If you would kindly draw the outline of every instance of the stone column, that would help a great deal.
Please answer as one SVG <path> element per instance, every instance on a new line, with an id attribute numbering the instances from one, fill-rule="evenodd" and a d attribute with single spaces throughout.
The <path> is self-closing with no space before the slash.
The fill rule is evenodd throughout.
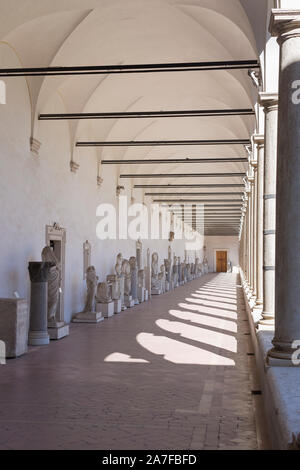
<path id="1" fill-rule="evenodd" d="M 277 134 L 278 112 L 278 94 L 260 93 L 260 104 L 264 107 L 265 117 L 265 143 L 264 166 L 264 211 L 263 234 L 263 305 L 262 318 L 258 324 L 265 327 L 267 326 L 273 328 L 274 324 L 275 298 L 275 251 L 276 217 L 276 173 L 277 151 Z"/>
<path id="2" fill-rule="evenodd" d="M 257 145 L 257 227 L 256 234 L 257 232 L 256 249 L 256 280 L 257 278 L 256 287 L 256 304 L 254 308 L 257 313 L 261 313 L 263 309 L 263 225 L 264 203 L 264 135 L 260 135 L 256 134 L 253 139 L 255 145 Z"/>
<path id="3" fill-rule="evenodd" d="M 47 300 L 48 296 L 48 282 L 50 275 L 50 268 L 55 265 L 50 262 L 30 262 L 28 267 L 31 283 L 30 319 L 29 340 L 29 345 L 44 345 L 49 344 L 50 338 L 48 332 L 48 320 L 47 316 L 48 304 Z"/>
<path id="4" fill-rule="evenodd" d="M 243 271 L 244 275 L 243 284 L 244 289 L 246 289 L 247 278 L 248 274 L 247 269 L 248 266 L 247 261 L 248 261 L 247 250 L 248 245 L 247 238 L 248 233 L 247 222 L 248 216 L 247 218 L 248 204 L 248 195 L 245 189 L 244 198 L 244 202 L 242 211 L 243 213 Z"/>
<path id="5" fill-rule="evenodd" d="M 272 10 L 270 30 L 273 36 L 277 36 L 280 49 L 278 126 L 277 179 L 276 232 L 276 261 L 275 284 L 275 335 L 273 341 L 274 348 L 268 352 L 269 365 L 296 365 L 293 359 L 293 354 L 298 347 L 293 342 L 300 339 L 300 304 L 299 299 L 300 267 L 300 167 L 300 108 L 298 91 L 298 100 L 295 99 L 295 89 L 299 89 L 299 85 L 295 85 L 300 79 L 300 10 Z"/>
<path id="6" fill-rule="evenodd" d="M 256 302 L 257 292 L 257 258 L 256 260 L 257 252 L 257 159 L 251 160 L 251 165 L 253 168 L 253 174 L 254 178 L 253 185 L 253 209 L 252 216 L 253 220 L 252 241 L 252 254 L 253 252 L 252 261 L 252 283 L 253 291 L 251 299 L 251 308 L 255 307 Z"/>
<path id="7" fill-rule="evenodd" d="M 250 191 L 248 197 L 249 197 L 248 208 L 248 265 L 248 285 L 249 283 L 248 292 L 248 300 L 250 300 L 253 294 L 253 182 L 254 178 L 251 170 L 248 175 L 249 189 Z"/>

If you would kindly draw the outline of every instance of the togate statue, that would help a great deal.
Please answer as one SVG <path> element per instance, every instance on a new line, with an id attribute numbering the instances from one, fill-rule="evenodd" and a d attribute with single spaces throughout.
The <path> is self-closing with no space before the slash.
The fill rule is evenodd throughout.
<path id="1" fill-rule="evenodd" d="M 120 252 L 117 256 L 115 268 L 116 273 L 120 278 L 123 275 L 122 268 L 123 257 L 121 253 Z"/>
<path id="2" fill-rule="evenodd" d="M 48 282 L 48 323 L 56 323 L 56 316 L 59 300 L 60 289 L 61 279 L 61 268 L 60 264 L 53 251 L 48 245 L 42 250 L 42 262 L 50 262 L 54 264 L 50 269 L 50 276 Z"/>
<path id="3" fill-rule="evenodd" d="M 131 294 L 131 271 L 130 264 L 128 260 L 124 259 L 122 263 L 122 272 L 124 276 L 124 296 L 125 294 L 128 298 Z"/>
<path id="4" fill-rule="evenodd" d="M 96 271 L 94 266 L 87 267 L 86 274 L 87 294 L 85 306 L 83 312 L 86 313 L 91 312 L 95 312 L 96 293 L 97 291 L 98 276 L 96 275 Z"/>
<path id="5" fill-rule="evenodd" d="M 160 282 L 162 293 L 165 293 L 166 291 L 166 275 L 165 264 L 161 265 L 161 270 L 159 274 L 158 273 L 158 278 Z"/>

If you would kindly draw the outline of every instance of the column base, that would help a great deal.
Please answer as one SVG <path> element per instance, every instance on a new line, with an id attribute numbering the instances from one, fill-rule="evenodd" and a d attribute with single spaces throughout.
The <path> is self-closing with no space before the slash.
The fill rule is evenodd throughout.
<path id="1" fill-rule="evenodd" d="M 262 312 L 262 318 L 259 322 L 259 325 L 266 327 L 270 329 L 274 329 L 275 325 L 275 320 L 274 316 L 264 312 Z"/>
<path id="2" fill-rule="evenodd" d="M 296 351 L 290 352 L 279 351 L 274 348 L 269 351 L 268 352 L 266 360 L 267 365 L 275 367 L 300 367 L 299 353 L 296 353 L 297 359 L 296 357 L 296 361 L 292 359 L 292 354 Z"/>
<path id="3" fill-rule="evenodd" d="M 39 331 L 30 331 L 29 333 L 28 340 L 28 344 L 32 346 L 48 345 L 50 342 L 50 337 L 48 333 L 49 332 Z"/>
<path id="4" fill-rule="evenodd" d="M 256 296 L 252 295 L 249 299 L 249 306 L 251 310 L 255 307 L 256 303 Z"/>

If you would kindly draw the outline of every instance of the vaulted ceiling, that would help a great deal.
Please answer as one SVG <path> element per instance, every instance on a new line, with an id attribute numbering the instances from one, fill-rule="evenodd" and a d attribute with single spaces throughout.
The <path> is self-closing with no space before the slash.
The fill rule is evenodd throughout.
<path id="1" fill-rule="evenodd" d="M 1 0 L 0 41 L 16 51 L 21 67 L 72 66 L 247 60 L 257 60 L 261 51 L 262 39 L 265 33 L 266 0 L 134 0 L 21 0 Z M 255 90 L 246 70 L 220 70 L 216 71 L 191 71 L 166 73 L 118 74 L 47 77 L 26 77 L 30 91 L 32 104 L 32 133 L 38 139 L 39 126 L 51 126 L 51 122 L 39 122 L 38 117 L 45 109 L 50 98 L 57 92 L 62 97 L 66 113 L 130 112 L 215 109 L 254 109 L 256 98 Z M 82 152 L 91 152 L 90 148 L 76 149 L 76 141 L 143 141 L 249 139 L 256 126 L 256 115 L 244 116 L 231 116 L 124 119 L 70 120 L 70 134 L 73 150 L 73 158 L 81 163 Z M 167 174 L 164 178 L 134 178 L 133 184 L 170 184 L 174 185 L 207 184 L 214 185 L 221 184 L 234 185 L 242 183 L 242 177 L 175 177 L 171 175 L 197 173 L 245 173 L 247 162 L 203 163 L 126 164 L 117 166 L 120 174 Z M 97 148 L 99 160 L 194 158 L 246 157 L 243 145 L 223 145 L 104 147 Z M 217 190 L 213 187 L 205 189 L 153 189 L 153 192 L 165 193 L 168 199 L 182 199 L 181 193 L 206 192 L 241 192 L 241 188 L 228 186 Z M 224 230 L 233 231 L 235 223 L 224 220 Z M 177 192 L 178 196 L 168 196 L 168 192 Z M 240 200 L 240 195 L 229 196 Z M 220 195 L 213 198 L 225 199 Z"/>

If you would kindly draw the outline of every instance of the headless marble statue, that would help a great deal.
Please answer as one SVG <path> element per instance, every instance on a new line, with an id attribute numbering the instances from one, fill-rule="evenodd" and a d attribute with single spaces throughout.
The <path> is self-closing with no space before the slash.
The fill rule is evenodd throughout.
<path id="1" fill-rule="evenodd" d="M 115 271 L 119 281 L 120 291 L 121 306 L 122 310 L 126 310 L 126 308 L 124 298 L 124 280 L 125 282 L 123 271 L 122 269 L 123 257 L 121 253 L 120 252 L 117 256 L 115 268 Z"/>
<path id="2" fill-rule="evenodd" d="M 84 313 L 95 312 L 96 292 L 97 292 L 98 276 L 96 275 L 95 266 L 91 266 L 87 268 L 86 274 L 87 294 L 85 306 L 83 311 Z"/>
<path id="3" fill-rule="evenodd" d="M 128 297 L 131 295 L 131 271 L 130 264 L 128 260 L 124 259 L 122 263 L 122 272 L 124 276 L 124 295 Z"/>
<path id="4" fill-rule="evenodd" d="M 158 278 L 161 284 L 161 289 L 163 294 L 164 293 L 166 292 L 166 275 L 165 264 L 161 265 L 161 270 L 159 274 L 158 273 Z"/>
<path id="5" fill-rule="evenodd" d="M 42 252 L 42 261 L 54 263 L 50 270 L 50 276 L 48 282 L 48 324 L 52 324 L 56 323 L 56 314 L 58 306 L 59 300 L 61 277 L 61 268 L 60 264 L 55 255 L 52 249 L 47 245 Z"/>
<path id="6" fill-rule="evenodd" d="M 136 257 L 130 257 L 129 264 L 130 262 L 131 280 L 131 294 L 134 301 L 135 305 L 139 304 L 138 297 L 137 286 L 138 288 L 138 276 L 137 265 L 137 261 Z"/>
<path id="7" fill-rule="evenodd" d="M 162 286 L 161 279 L 159 279 L 158 272 L 158 256 L 157 252 L 152 254 L 151 273 L 151 288 L 152 294 L 157 295 L 161 294 L 162 290 Z"/>

